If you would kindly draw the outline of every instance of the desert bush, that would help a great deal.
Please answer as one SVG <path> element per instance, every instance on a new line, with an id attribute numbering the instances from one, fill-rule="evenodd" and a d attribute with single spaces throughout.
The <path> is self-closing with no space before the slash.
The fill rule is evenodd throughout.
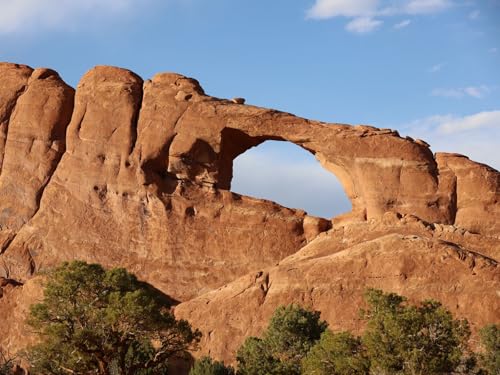
<path id="1" fill-rule="evenodd" d="M 195 362 L 192 368 L 189 373 L 189 375 L 235 375 L 234 369 L 230 366 L 225 366 L 223 362 L 215 361 L 209 357 L 203 357 Z"/>
<path id="2" fill-rule="evenodd" d="M 185 354 L 187 350 L 197 344 L 201 335 L 197 330 L 192 329 L 187 321 L 175 319 L 161 294 L 146 284 L 139 282 L 135 276 L 120 268 L 106 270 L 99 265 L 75 261 L 70 263 L 65 263 L 48 274 L 42 302 L 31 306 L 30 315 L 28 322 L 39 336 L 40 343 L 30 348 L 27 353 L 27 357 L 31 364 L 34 373 L 49 374 L 165 374 L 169 358 Z"/>
<path id="3" fill-rule="evenodd" d="M 478 354 L 480 365 L 483 370 L 487 372 L 487 374 L 492 375 L 496 375 L 500 374 L 500 324 L 492 324 L 486 326 L 480 330 L 481 344 L 482 348 L 482 352 Z"/>
<path id="4" fill-rule="evenodd" d="M 328 330 L 323 333 L 319 342 L 314 345 L 303 360 L 302 369 L 302 373 L 306 375 L 364 375 L 369 373 L 370 363 L 365 350 L 362 345 L 360 338 L 354 336 L 349 332 L 341 332 L 335 333 Z"/>
<path id="5" fill-rule="evenodd" d="M 367 321 L 367 328 L 362 338 L 362 342 L 367 352 L 371 365 L 371 371 L 375 373 L 396 374 L 425 375 L 451 373 L 459 366 L 466 350 L 470 332 L 467 320 L 454 320 L 452 314 L 438 302 L 429 300 L 416 305 L 408 305 L 405 298 L 393 293 L 385 293 L 380 290 L 369 289 L 365 295 L 369 308 L 361 314 Z"/>
<path id="6" fill-rule="evenodd" d="M 301 361 L 316 342 L 320 339 L 321 335 L 327 328 L 327 323 L 320 320 L 320 313 L 316 311 L 311 311 L 296 305 L 280 306 L 272 316 L 270 323 L 262 338 L 251 337 L 246 340 L 237 353 L 238 369 L 238 374 L 245 375 L 276 375 L 281 374 L 285 375 L 301 374 Z"/>

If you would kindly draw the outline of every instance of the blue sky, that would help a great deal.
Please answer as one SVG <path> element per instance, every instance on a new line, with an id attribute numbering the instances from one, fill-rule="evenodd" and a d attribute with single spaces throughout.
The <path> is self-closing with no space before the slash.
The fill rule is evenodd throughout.
<path id="1" fill-rule="evenodd" d="M 403 134 L 427 140 L 434 151 L 451 151 L 468 154 L 472 159 L 500 168 L 500 0 L 310 0 L 304 1 L 274 0 L 0 0 L 0 60 L 55 68 L 70 85 L 76 85 L 82 74 L 95 65 L 116 65 L 132 69 L 146 79 L 160 71 L 173 71 L 197 78 L 210 95 L 222 97 L 243 96 L 251 104 L 279 109 L 309 118 L 332 122 L 372 125 L 397 129 Z M 328 217 L 348 209 L 349 205 L 335 177 L 324 171 L 311 155 L 293 145 L 268 142 L 239 157 L 235 162 L 234 191 L 271 199 L 292 207 L 300 207 L 311 213 Z"/>

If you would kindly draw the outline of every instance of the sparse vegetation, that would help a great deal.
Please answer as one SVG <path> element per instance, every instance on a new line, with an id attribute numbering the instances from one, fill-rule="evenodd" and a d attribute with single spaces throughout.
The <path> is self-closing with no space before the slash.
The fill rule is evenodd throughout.
<path id="1" fill-rule="evenodd" d="M 262 339 L 253 337 L 247 339 L 237 353 L 238 369 L 238 374 L 247 375 L 281 374 L 286 375 L 301 374 L 301 362 L 314 344 L 320 339 L 321 335 L 327 328 L 327 323 L 320 320 L 320 313 L 316 311 L 310 311 L 296 305 L 280 306 L 272 316 L 269 326 Z"/>
<path id="2" fill-rule="evenodd" d="M 326 328 L 328 324 L 320 319 L 320 312 L 308 310 L 297 305 L 280 306 L 274 313 L 267 329 L 261 337 L 248 337 L 237 352 L 237 370 L 209 357 L 204 357 L 194 362 L 189 375 L 396 375 L 426 375 L 459 374 L 500 375 L 500 328 L 498 324 L 484 327 L 481 331 L 481 352 L 476 355 L 468 349 L 470 330 L 466 320 L 458 320 L 438 302 L 430 300 L 414 305 L 408 303 L 405 297 L 370 288 L 365 294 L 368 309 L 360 311 L 362 318 L 366 320 L 366 328 L 362 336 L 358 337 L 349 332 L 334 332 Z M 39 335 L 40 343 L 30 348 L 26 354 L 34 374 L 97 374 L 101 375 L 168 374 L 169 359 L 184 356 L 199 343 L 201 334 L 185 321 L 175 319 L 164 296 L 123 269 L 118 268 L 106 270 L 99 265 L 76 261 L 64 264 L 48 274 L 42 303 L 31 306 L 29 323 Z M 12 374 L 13 362 L 0 351 L 0 375 Z"/>
<path id="3" fill-rule="evenodd" d="M 192 368 L 189 373 L 189 375 L 235 375 L 234 369 L 230 366 L 225 366 L 223 362 L 215 361 L 208 357 L 203 357 L 195 362 Z"/>
<path id="4" fill-rule="evenodd" d="M 430 300 L 416 306 L 407 304 L 405 298 L 393 293 L 384 293 L 379 290 L 369 289 L 365 296 L 370 308 L 362 313 L 367 322 L 367 328 L 363 336 L 362 341 L 370 359 L 372 372 L 377 373 L 423 375 L 451 373 L 459 366 L 466 350 L 470 332 L 467 321 L 453 319 L 452 314 L 438 302 Z"/>
<path id="5" fill-rule="evenodd" d="M 341 332 L 335 333 L 329 330 L 323 333 L 319 342 L 312 348 L 303 361 L 303 374 L 318 375 L 361 375 L 368 374 L 370 362 L 367 356 L 366 350 L 363 347 L 360 338 L 354 336 L 349 332 Z"/>
<path id="6" fill-rule="evenodd" d="M 482 348 L 482 351 L 479 355 L 480 363 L 482 368 L 486 371 L 488 375 L 496 375 L 500 374 L 500 324 L 492 324 L 484 327 L 480 332 Z"/>
<path id="7" fill-rule="evenodd" d="M 44 298 L 42 302 L 31 307 L 29 323 L 35 330 L 41 340 L 40 344 L 30 348 L 27 355 L 35 373 L 46 374 L 99 374 L 103 375 L 118 374 L 164 374 L 167 370 L 168 360 L 176 356 L 185 355 L 186 351 L 198 343 L 201 335 L 197 330 L 193 330 L 187 321 L 175 319 L 160 293 L 137 280 L 135 276 L 120 268 L 105 270 L 99 265 L 77 261 L 65 263 L 50 273 L 44 291 Z"/>
<path id="8" fill-rule="evenodd" d="M 499 345 L 498 326 L 486 327 L 482 332 L 484 352 L 480 356 L 484 369 L 478 369 L 474 355 L 467 349 L 470 331 L 467 321 L 454 319 L 451 313 L 438 302 L 430 300 L 424 301 L 416 305 L 409 304 L 405 297 L 370 288 L 364 295 L 369 309 L 360 312 L 367 323 L 366 329 L 362 337 L 357 337 L 348 332 L 333 332 L 326 329 L 326 323 L 319 320 L 319 312 L 311 312 L 294 305 L 278 308 L 262 338 L 249 337 L 238 351 L 238 374 L 247 375 L 270 374 L 359 375 L 369 374 L 397 375 L 480 374 L 498 374 L 498 349 Z M 318 341 L 318 332 L 323 333 Z M 315 318 L 308 320 L 305 316 Z"/>

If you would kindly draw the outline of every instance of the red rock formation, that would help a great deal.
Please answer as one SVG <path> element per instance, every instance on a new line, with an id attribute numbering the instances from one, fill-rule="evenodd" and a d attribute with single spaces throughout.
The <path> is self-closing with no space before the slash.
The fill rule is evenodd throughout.
<path id="1" fill-rule="evenodd" d="M 344 303 L 358 304 L 366 285 L 392 289 L 417 298 L 424 296 L 438 298 L 459 314 L 469 317 L 474 324 L 481 324 L 497 317 L 498 302 L 493 291 L 499 288 L 497 265 L 500 230 L 500 172 L 457 155 L 441 154 L 434 156 L 425 142 L 401 137 L 393 130 L 310 121 L 285 113 L 246 105 L 240 100 L 225 100 L 207 96 L 197 81 L 173 73 L 160 74 L 145 82 L 131 71 L 110 67 L 95 67 L 82 78 L 75 93 L 54 71 L 0 63 L 0 276 L 26 284 L 5 287 L 0 298 L 0 315 L 6 317 L 0 325 L 0 346 L 19 349 L 23 310 L 36 295 L 31 277 L 65 260 L 80 259 L 109 266 L 124 266 L 181 303 L 177 312 L 205 330 L 205 350 L 227 359 L 246 333 L 257 333 L 277 304 L 301 300 L 322 309 L 331 323 L 359 329 L 352 315 L 354 308 L 340 312 Z M 231 193 L 232 163 L 238 155 L 267 140 L 291 141 L 315 155 L 321 165 L 338 177 L 352 203 L 352 212 L 332 221 L 308 216 L 304 211 L 287 209 L 274 203 Z M 228 320 L 226 332 L 218 315 L 223 311 Z M 484 297 L 488 302 L 476 309 Z M 233 299 L 233 292 L 245 297 Z M 250 321 L 242 315 L 252 312 Z"/>
<path id="2" fill-rule="evenodd" d="M 349 330 L 360 333 L 364 327 L 364 323 L 359 317 L 359 309 L 364 306 L 362 295 L 366 288 L 372 287 L 394 292 L 407 296 L 414 302 L 429 299 L 441 301 L 458 317 L 468 319 L 474 331 L 490 323 L 500 321 L 500 301 L 499 296 L 500 276 L 498 264 L 494 259 L 466 249 L 460 245 L 470 242 L 465 235 L 454 232 L 437 231 L 418 220 L 409 222 L 404 219 L 400 223 L 387 224 L 376 222 L 353 224 L 323 233 L 297 253 L 285 259 L 275 266 L 259 270 L 213 291 L 179 305 L 175 309 L 176 316 L 187 319 L 203 332 L 201 349 L 196 355 L 209 355 L 229 363 L 234 363 L 236 351 L 247 336 L 259 336 L 266 327 L 273 312 L 280 305 L 296 303 L 322 312 L 322 316 L 333 330 Z M 452 233 L 456 243 L 441 239 L 444 233 Z M 500 254 L 499 239 L 493 244 L 496 255 Z"/>
<path id="3" fill-rule="evenodd" d="M 17 232 L 35 214 L 39 207 L 41 195 L 65 150 L 65 128 L 71 116 L 73 107 L 73 90 L 61 80 L 56 72 L 48 69 L 39 69 L 33 70 L 29 67 L 10 64 L 0 64 L 0 76 L 3 82 L 0 91 L 0 252 L 6 248 Z"/>

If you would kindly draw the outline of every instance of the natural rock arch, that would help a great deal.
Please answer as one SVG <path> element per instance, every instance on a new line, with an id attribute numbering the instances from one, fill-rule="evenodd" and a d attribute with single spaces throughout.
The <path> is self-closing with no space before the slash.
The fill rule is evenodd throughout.
<path id="1" fill-rule="evenodd" d="M 352 204 L 337 176 L 323 167 L 315 157 L 314 153 L 293 143 L 284 141 L 267 140 L 239 154 L 233 161 L 232 168 L 231 191 L 261 199 L 271 200 L 286 207 L 302 209 L 309 215 L 325 218 L 331 218 L 351 211 Z"/>
<path id="2" fill-rule="evenodd" d="M 228 101 L 204 97 L 189 106 L 176 126 L 177 134 L 171 145 L 169 155 L 169 171 L 179 179 L 185 179 L 227 190 L 230 186 L 232 162 L 236 157 L 250 148 L 268 140 L 289 141 L 314 154 L 323 167 L 337 176 L 352 204 L 352 211 L 349 217 L 361 220 L 380 217 L 387 211 L 416 214 L 430 221 L 449 222 L 448 213 L 449 197 L 440 197 L 435 161 L 427 145 L 402 138 L 395 131 L 364 126 L 352 126 L 336 124 L 328 124 L 302 119 L 289 114 L 255 107 L 238 105 Z M 418 179 L 419 185 L 412 183 Z"/>
<path id="3" fill-rule="evenodd" d="M 208 96 L 196 80 L 172 73 L 159 74 L 146 82 L 131 71 L 112 67 L 95 67 L 83 77 L 74 93 L 55 73 L 39 72 L 13 64 L 0 64 L 2 83 L 0 94 L 0 127 L 9 131 L 0 147 L 3 160 L 0 173 L 0 248 L 0 276 L 24 280 L 40 269 L 68 259 L 81 258 L 111 266 L 133 266 L 143 264 L 140 276 L 161 286 L 167 294 L 183 299 L 224 283 L 238 275 L 274 263 L 295 252 L 331 225 L 307 216 L 304 212 L 237 195 L 228 191 L 232 161 L 237 155 L 266 140 L 281 140 L 291 142 L 313 153 L 323 166 L 338 177 L 352 203 L 352 212 L 333 221 L 379 219 L 387 213 L 416 216 L 428 223 L 452 224 L 477 233 L 498 233 L 500 177 L 497 171 L 454 154 L 432 154 L 426 142 L 400 137 L 396 131 L 361 125 L 353 126 L 312 121 L 278 111 L 241 104 Z M 47 92 L 55 101 L 50 116 L 44 117 Z M 53 129 L 66 128 L 66 139 L 55 137 Z M 27 211 L 26 202 L 34 203 Z"/>

